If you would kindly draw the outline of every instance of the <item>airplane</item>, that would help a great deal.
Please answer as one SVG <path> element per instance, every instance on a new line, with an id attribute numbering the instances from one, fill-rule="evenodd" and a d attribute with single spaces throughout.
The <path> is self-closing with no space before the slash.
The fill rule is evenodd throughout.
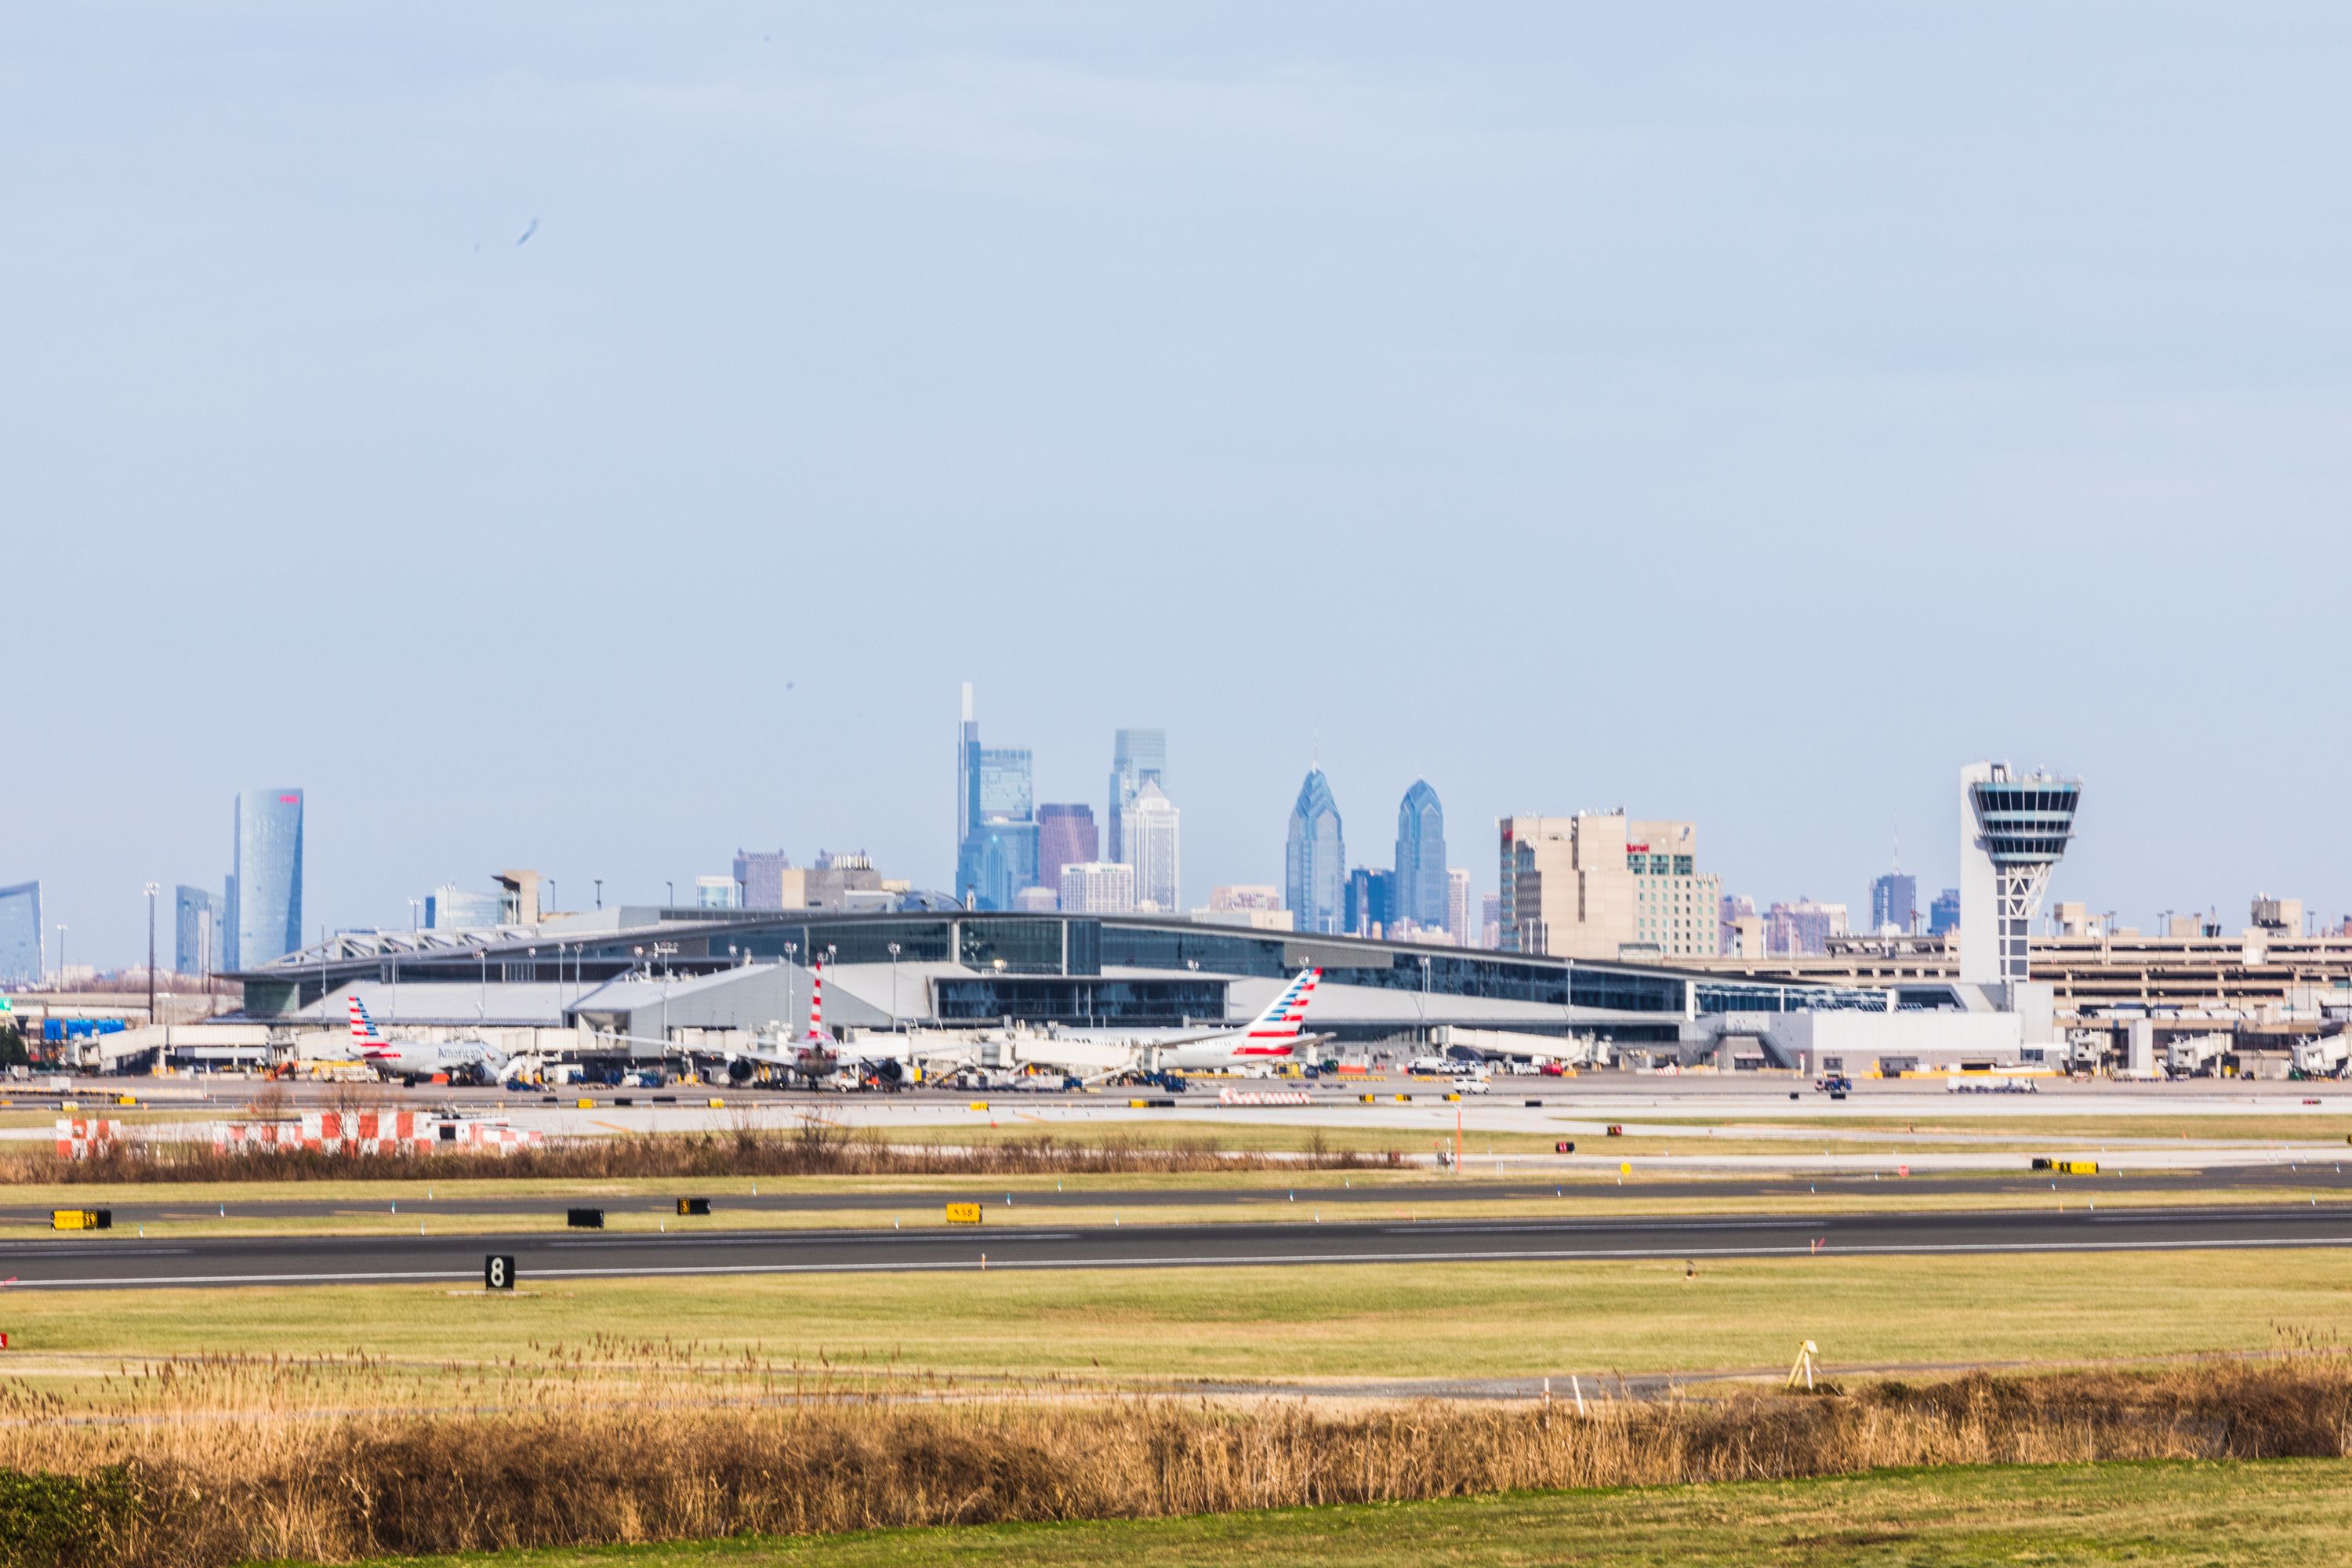
<path id="1" fill-rule="evenodd" d="M 1264 1012 L 1240 1029 L 1222 1031 L 1148 1047 L 1160 1069 L 1214 1070 L 1250 1067 L 1266 1067 L 1293 1059 L 1301 1049 L 1329 1037 L 1303 1033 L 1303 1023 L 1322 973 L 1318 967 L 1300 971 Z"/>
<path id="2" fill-rule="evenodd" d="M 827 1080 L 846 1078 L 854 1086 L 870 1082 L 891 1089 L 913 1080 L 912 1045 L 904 1042 L 882 1043 L 870 1038 L 859 1041 L 854 1049 L 843 1049 L 824 1027 L 824 963 L 821 958 L 811 966 L 812 986 L 807 1030 L 798 1043 L 776 1050 L 730 1049 L 726 1053 L 728 1076 L 740 1085 L 756 1079 L 761 1068 L 803 1078 L 813 1087 Z"/>
<path id="3" fill-rule="evenodd" d="M 412 1084 L 437 1074 L 446 1074 L 452 1082 L 467 1078 L 486 1086 L 504 1080 L 522 1065 L 478 1038 L 442 1043 L 391 1040 L 381 1035 L 362 1001 L 355 994 L 348 1000 L 351 1034 L 361 1058 L 382 1077 L 402 1079 Z"/>

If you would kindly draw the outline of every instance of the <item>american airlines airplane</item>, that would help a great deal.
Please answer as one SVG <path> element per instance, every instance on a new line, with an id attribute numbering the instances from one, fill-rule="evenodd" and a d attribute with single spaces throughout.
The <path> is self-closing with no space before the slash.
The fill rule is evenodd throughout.
<path id="1" fill-rule="evenodd" d="M 1167 1042 L 1154 1048 L 1160 1068 L 1179 1070 L 1214 1070 L 1253 1067 L 1268 1067 L 1297 1059 L 1299 1051 L 1328 1037 L 1303 1033 L 1304 1020 L 1322 974 L 1319 967 L 1301 971 L 1265 1010 L 1242 1028 Z"/>
<path id="2" fill-rule="evenodd" d="M 351 1033 L 360 1058 L 383 1077 L 413 1083 L 443 1073 L 453 1082 L 470 1079 L 486 1086 L 504 1080 L 519 1065 L 479 1038 L 444 1043 L 394 1041 L 381 1035 L 362 1001 L 355 995 L 348 1000 Z"/>
<path id="3" fill-rule="evenodd" d="M 728 1054 L 729 1078 L 739 1084 L 750 1081 L 761 1067 L 803 1078 L 812 1085 L 844 1076 L 856 1085 L 871 1080 L 890 1088 L 911 1080 L 912 1043 L 885 1043 L 869 1037 L 848 1049 L 837 1046 L 824 1025 L 824 964 L 821 959 L 811 967 L 812 984 L 807 1031 L 797 1043 L 774 1051 L 738 1050 Z"/>

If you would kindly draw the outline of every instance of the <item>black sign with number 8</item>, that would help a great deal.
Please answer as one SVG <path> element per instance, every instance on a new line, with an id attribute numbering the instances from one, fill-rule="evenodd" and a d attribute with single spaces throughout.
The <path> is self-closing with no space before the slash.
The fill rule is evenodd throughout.
<path id="1" fill-rule="evenodd" d="M 484 1282 L 486 1290 L 509 1290 L 514 1288 L 515 1275 L 515 1259 L 510 1256 L 488 1255 L 485 1260 Z"/>

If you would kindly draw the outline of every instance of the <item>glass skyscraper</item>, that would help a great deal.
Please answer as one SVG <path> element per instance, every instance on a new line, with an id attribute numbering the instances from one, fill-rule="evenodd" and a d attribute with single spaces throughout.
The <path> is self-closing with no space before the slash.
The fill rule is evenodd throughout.
<path id="1" fill-rule="evenodd" d="M 1093 863 L 1099 859 L 1098 828 L 1089 806 L 1083 804 L 1045 804 L 1036 808 L 1039 833 L 1038 885 L 1058 891 L 1062 884 L 1061 874 L 1066 865 Z"/>
<path id="2" fill-rule="evenodd" d="M 303 794 L 299 789 L 284 788 L 241 793 L 236 799 L 233 870 L 228 889 L 228 968 L 242 970 L 261 965 L 300 947 L 303 860 Z"/>
<path id="3" fill-rule="evenodd" d="M 1874 935 L 1891 931 L 1901 934 L 1910 934 L 1916 922 L 1916 881 L 1914 876 L 1897 871 L 1891 871 L 1874 879 L 1872 885 L 1871 931 Z"/>
<path id="4" fill-rule="evenodd" d="M 1164 729 L 1119 729 L 1115 731 L 1114 759 L 1109 783 L 1107 825 L 1109 837 L 1108 859 L 1132 864 L 1134 859 L 1123 840 L 1123 818 L 1147 783 L 1165 786 L 1166 743 Z"/>
<path id="5" fill-rule="evenodd" d="M 226 969 L 221 901 L 206 889 L 179 884 L 175 889 L 175 944 L 174 973 L 199 976 Z"/>
<path id="6" fill-rule="evenodd" d="M 1443 809 L 1434 790 L 1423 779 L 1412 785 L 1401 801 L 1395 852 L 1392 920 L 1407 920 L 1427 929 L 1450 928 L 1448 874 Z"/>
<path id="7" fill-rule="evenodd" d="M 0 887 L 0 985 L 14 987 L 38 982 L 44 972 L 43 931 L 39 881 Z"/>
<path id="8" fill-rule="evenodd" d="M 955 893 L 958 899 L 983 910 L 1009 910 L 1016 894 L 1038 884 L 1039 860 L 1038 826 L 1034 816 L 1031 753 L 1027 748 L 982 747 L 972 714 L 971 687 L 964 685 L 959 749 L 959 828 Z"/>
<path id="9" fill-rule="evenodd" d="M 1294 914 L 1295 930 L 1335 935 L 1342 931 L 1344 893 L 1347 879 L 1342 823 L 1325 773 L 1316 767 L 1306 775 L 1289 819 L 1286 853 L 1286 899 Z"/>

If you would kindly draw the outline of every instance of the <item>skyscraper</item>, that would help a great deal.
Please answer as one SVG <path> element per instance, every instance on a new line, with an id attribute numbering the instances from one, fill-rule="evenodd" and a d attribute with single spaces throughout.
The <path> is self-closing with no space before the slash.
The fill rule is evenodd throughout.
<path id="1" fill-rule="evenodd" d="M 1960 924 L 1961 904 L 1959 889 L 1942 889 L 1931 903 L 1929 917 L 1929 934 L 1941 935 L 1956 930 Z"/>
<path id="2" fill-rule="evenodd" d="M 1342 930 L 1344 889 L 1347 878 L 1342 822 L 1325 773 L 1318 766 L 1307 773 L 1290 816 L 1286 847 L 1286 898 L 1295 916 L 1295 929 L 1302 932 L 1338 933 Z"/>
<path id="3" fill-rule="evenodd" d="M 1447 905 L 1446 928 L 1457 945 L 1466 948 L 1478 946 L 1479 933 L 1472 928 L 1470 899 L 1471 891 L 1470 873 L 1466 868 L 1450 868 L 1447 871 Z"/>
<path id="4" fill-rule="evenodd" d="M 1135 895 L 1138 907 L 1168 913 L 1180 910 L 1180 814 L 1155 781 L 1146 780 L 1123 815 L 1120 835 L 1128 863 L 1135 869 Z"/>
<path id="5" fill-rule="evenodd" d="M 959 838 L 955 892 L 959 899 L 988 910 L 1010 910 L 1015 893 L 1038 884 L 1038 830 L 1033 809 L 1032 755 L 1027 748 L 987 748 L 981 745 L 969 682 L 963 685 L 959 751 Z"/>
<path id="6" fill-rule="evenodd" d="M 0 985 L 14 987 L 37 982 L 44 974 L 45 956 L 39 881 L 35 881 L 0 888 Z"/>
<path id="7" fill-rule="evenodd" d="M 270 962 L 301 946 L 303 852 L 303 793 L 298 788 L 242 792 L 236 800 L 232 877 L 229 887 L 229 968 L 249 969 Z"/>
<path id="8" fill-rule="evenodd" d="M 1131 863 L 1133 858 L 1126 853 L 1121 818 L 1146 783 L 1165 784 L 1166 732 L 1160 729 L 1119 729 L 1115 731 L 1114 758 L 1110 776 L 1107 828 L 1109 836 L 1108 858 Z"/>
<path id="9" fill-rule="evenodd" d="M 1387 868 L 1359 867 L 1351 871 L 1343 895 L 1342 927 L 1347 933 L 1360 936 L 1384 936 L 1397 917 L 1398 881 L 1394 872 Z"/>
<path id="10" fill-rule="evenodd" d="M 1401 801 L 1395 847 L 1393 900 L 1385 924 L 1402 919 L 1428 928 L 1446 927 L 1448 917 L 1447 868 L 1443 810 L 1434 790 L 1423 779 L 1410 787 Z"/>
<path id="11" fill-rule="evenodd" d="M 1083 804 L 1043 804 L 1037 808 L 1038 837 L 1038 885 L 1055 891 L 1061 888 L 1061 869 L 1069 864 L 1094 862 L 1099 858 L 1098 829 L 1089 806 Z"/>
<path id="12" fill-rule="evenodd" d="M 220 903 L 209 890 L 179 884 L 175 889 L 175 972 L 182 974 L 206 975 L 224 968 Z"/>
<path id="13" fill-rule="evenodd" d="M 1916 879 L 1912 875 L 1893 870 L 1874 879 L 1871 887 L 1872 901 L 1871 931 L 1874 934 L 1909 934 L 1913 930 L 1916 910 Z"/>

